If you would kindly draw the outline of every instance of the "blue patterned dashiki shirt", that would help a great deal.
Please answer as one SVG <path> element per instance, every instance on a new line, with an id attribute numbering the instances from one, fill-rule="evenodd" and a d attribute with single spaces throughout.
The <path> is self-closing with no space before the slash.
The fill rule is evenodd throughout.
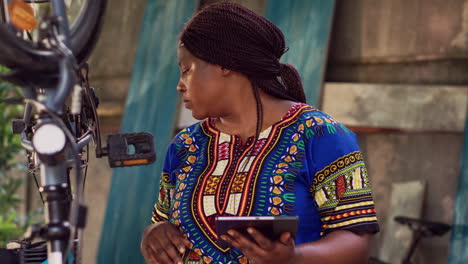
<path id="1" fill-rule="evenodd" d="M 169 221 L 176 225 L 193 246 L 183 257 L 185 263 L 248 263 L 247 258 L 236 248 L 222 248 L 217 244 L 218 237 L 215 231 L 215 216 L 278 216 L 295 215 L 299 216 L 299 230 L 296 237 L 296 244 L 315 241 L 333 230 L 348 230 L 356 232 L 378 232 L 379 229 L 366 168 L 354 134 L 330 116 L 308 105 L 297 102 L 281 120 L 261 132 L 257 141 L 252 136 L 243 145 L 239 136 L 229 135 L 218 130 L 214 125 L 214 119 L 206 119 L 183 130 L 176 135 L 168 149 L 161 179 L 159 198 L 153 209 L 152 222 Z"/>

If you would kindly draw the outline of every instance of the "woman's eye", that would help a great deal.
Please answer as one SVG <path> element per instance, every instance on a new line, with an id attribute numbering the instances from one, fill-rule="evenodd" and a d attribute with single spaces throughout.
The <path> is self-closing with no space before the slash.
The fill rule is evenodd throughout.
<path id="1" fill-rule="evenodd" d="M 182 74 L 186 74 L 190 69 L 185 69 L 187 70 L 183 70 L 182 73 Z"/>

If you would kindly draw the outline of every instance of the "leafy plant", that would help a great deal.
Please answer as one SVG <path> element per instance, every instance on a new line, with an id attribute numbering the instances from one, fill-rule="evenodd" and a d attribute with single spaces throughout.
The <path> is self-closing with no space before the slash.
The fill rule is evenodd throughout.
<path id="1" fill-rule="evenodd" d="M 30 220 L 21 219 L 18 211 L 18 207 L 22 201 L 17 194 L 18 190 L 23 183 L 23 178 L 10 176 L 13 171 L 23 173 L 25 173 L 25 165 L 17 161 L 15 157 L 22 150 L 19 136 L 12 133 L 11 128 L 11 123 L 13 119 L 21 116 L 22 106 L 16 105 L 9 105 L 0 103 L 0 247 L 4 247 L 6 243 L 11 240 L 18 239 L 24 232 Z M 17 97 L 21 95 L 18 88 L 8 83 L 0 81 L 0 98 Z M 0 73 L 9 70 L 0 66 Z"/>

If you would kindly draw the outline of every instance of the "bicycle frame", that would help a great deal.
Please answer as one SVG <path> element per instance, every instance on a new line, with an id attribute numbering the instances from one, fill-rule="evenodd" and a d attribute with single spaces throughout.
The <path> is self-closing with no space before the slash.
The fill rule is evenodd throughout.
<path id="1" fill-rule="evenodd" d="M 68 172 L 69 166 L 66 158 L 56 164 L 45 161 L 39 154 L 41 177 L 41 187 L 40 191 L 45 198 L 46 226 L 36 231 L 38 235 L 48 240 L 48 261 L 52 264 L 59 264 L 66 263 L 67 250 L 71 248 L 72 244 L 71 226 L 69 222 L 71 201 L 70 184 Z M 59 84 L 57 89 L 46 89 L 46 99 L 44 103 L 45 108 L 37 121 L 38 128 L 44 124 L 53 124 L 62 128 L 66 135 L 67 129 L 58 117 L 62 112 L 62 106 L 72 90 L 74 75 L 71 65 L 73 60 L 71 52 L 65 55 L 60 60 L 60 71 Z M 51 0 L 53 13 L 58 19 L 58 34 L 63 43 L 57 43 L 65 50 L 69 50 L 70 44 L 70 34 L 69 30 L 65 4 L 63 0 Z M 77 179 L 81 179 L 81 160 L 78 155 L 80 151 L 77 146 L 73 146 L 74 137 L 68 133 L 70 147 L 75 157 L 75 162 L 74 166 Z M 31 143 L 22 136 L 22 141 L 23 145 L 30 149 Z M 80 200 L 82 190 L 81 188 L 77 188 L 78 205 L 82 202 Z M 85 138 L 82 142 L 78 142 L 81 146 L 85 140 L 89 142 L 90 138 Z M 71 215 L 79 217 L 76 212 Z M 26 110 L 31 110 L 28 106 Z M 27 111 L 24 115 L 28 116 Z"/>
<path id="2" fill-rule="evenodd" d="M 77 141 L 74 136 L 60 118 L 65 101 L 70 94 L 73 86 L 77 79 L 75 72 L 77 65 L 70 48 L 70 33 L 64 0 L 51 0 L 53 17 L 57 17 L 56 44 L 61 54 L 59 65 L 60 70 L 57 88 L 49 87 L 44 90 L 45 99 L 42 104 L 36 101 L 36 92 L 34 88 L 22 87 L 26 100 L 25 112 L 23 121 L 28 126 L 33 105 L 40 110 L 36 125 L 38 129 L 45 124 L 54 125 L 61 128 L 67 139 L 64 151 L 65 155 L 70 157 L 66 157 L 59 162 L 52 162 L 45 160 L 43 156 L 37 155 L 41 173 L 41 186 L 40 191 L 45 200 L 46 225 L 42 227 L 34 227 L 28 235 L 29 237 L 40 236 L 47 240 L 48 256 L 49 263 L 54 264 L 67 263 L 67 253 L 72 247 L 76 233 L 72 232 L 74 228 L 84 228 L 85 207 L 81 205 L 83 189 L 81 183 L 82 174 L 81 169 L 81 159 L 80 154 L 82 150 L 92 139 L 91 132 Z M 69 176 L 70 167 L 74 167 L 76 176 L 76 204 L 71 212 L 72 197 Z M 28 140 L 26 132 L 21 131 L 22 146 L 29 151 L 34 152 L 35 148 L 32 142 Z M 2 0 L 2 7 L 3 16 L 8 20 L 6 0 Z"/>
<path id="3" fill-rule="evenodd" d="M 2 3 L 0 3 L 0 15 L 2 16 L 3 20 L 2 22 L 7 23 L 9 23 L 9 19 L 8 12 L 6 12 L 7 8 L 6 1 L 2 1 Z"/>
<path id="4" fill-rule="evenodd" d="M 135 133 L 109 136 L 106 148 L 101 147 L 99 121 L 96 113 L 97 99 L 88 82 L 87 74 L 87 65 L 77 61 L 71 49 L 72 45 L 64 0 L 50 0 L 52 7 L 52 19 L 40 26 L 42 30 L 49 30 L 48 40 L 51 45 L 50 49 L 35 50 L 21 42 L 16 43 L 14 38 L 2 38 L 2 30 L 8 30 L 0 25 L 0 46 L 14 47 L 19 51 L 49 63 L 53 62 L 58 64 L 58 72 L 51 75 L 47 72 L 38 85 L 28 79 L 38 80 L 41 78 L 30 78 L 29 74 L 40 75 L 45 73 L 39 70 L 16 68 L 9 73 L 0 75 L 0 79 L 12 80 L 17 84 L 25 84 L 21 87 L 24 97 L 25 108 L 23 119 L 14 121 L 13 127 L 14 133 L 21 134 L 21 145 L 34 156 L 33 168 L 40 167 L 41 181 L 40 194 L 44 197 L 45 215 L 45 226 L 32 226 L 25 236 L 28 241 L 37 236 L 41 237 L 47 241 L 48 264 L 68 264 L 68 252 L 72 251 L 76 257 L 75 264 L 80 262 L 80 253 L 74 251 L 75 242 L 79 242 L 78 230 L 85 228 L 86 210 L 83 201 L 84 183 L 82 169 L 88 165 L 82 158 L 83 151 L 93 139 L 96 144 L 96 154 L 98 158 L 108 156 L 110 167 L 120 167 L 146 165 L 155 161 L 153 137 L 148 133 Z M 73 168 L 75 179 L 75 192 L 73 197 L 70 179 L 70 173 Z M 91 126 L 86 122 L 81 122 L 82 114 L 93 122 Z M 7 10 L 7 0 L 1 0 L 2 12 Z M 128 145 L 134 145 L 135 154 L 129 154 Z M 66 100 L 71 97 L 71 109 L 67 109 Z M 37 114 L 31 119 L 32 109 L 37 109 Z M 93 30 L 92 36 L 97 38 L 98 30 Z M 85 110 L 91 110 L 92 114 L 89 117 Z M 52 134 L 56 136 L 53 140 L 50 140 Z M 86 69 L 84 78 L 82 68 Z M 84 109 L 83 103 L 89 108 Z M 105 2 L 99 7 L 105 7 Z M 103 10 L 98 10 L 101 15 Z M 94 45 L 91 41 L 88 45 Z"/>

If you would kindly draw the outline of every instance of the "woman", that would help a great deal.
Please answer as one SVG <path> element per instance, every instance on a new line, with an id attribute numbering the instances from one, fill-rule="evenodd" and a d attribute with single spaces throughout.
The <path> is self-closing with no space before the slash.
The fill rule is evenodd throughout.
<path id="1" fill-rule="evenodd" d="M 141 249 L 146 260 L 150 263 L 366 263 L 372 234 L 379 231 L 366 170 L 354 134 L 328 115 L 305 103 L 305 96 L 299 75 L 293 66 L 278 61 L 286 50 L 284 37 L 280 30 L 269 21 L 246 8 L 232 3 L 218 3 L 201 10 L 186 25 L 180 37 L 178 59 L 181 74 L 177 89 L 194 117 L 202 121 L 183 130 L 175 137 L 167 151 L 162 175 L 159 199 L 154 208 L 152 223 L 143 234 Z M 215 217 L 227 215 L 299 215 L 299 230 L 295 239 L 285 232 L 277 241 L 271 241 L 253 228 L 248 229 L 255 242 L 233 230 L 219 237 L 215 231 Z M 224 248 L 217 243 L 221 238 L 232 246 Z"/>

